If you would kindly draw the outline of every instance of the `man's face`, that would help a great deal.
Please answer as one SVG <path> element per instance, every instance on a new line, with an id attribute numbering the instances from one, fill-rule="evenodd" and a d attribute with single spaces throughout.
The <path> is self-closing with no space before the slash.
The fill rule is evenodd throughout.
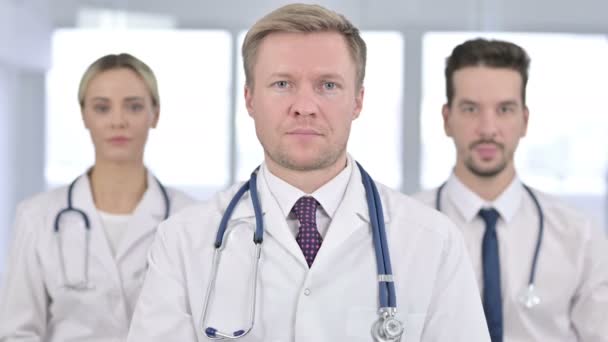
<path id="1" fill-rule="evenodd" d="M 513 162 L 514 154 L 520 139 L 526 134 L 528 119 L 528 111 L 523 103 L 522 94 L 523 81 L 521 75 L 515 70 L 504 68 L 493 68 L 481 66 L 463 68 L 454 72 L 453 77 L 454 95 L 450 106 L 444 105 L 443 109 L 444 127 L 446 134 L 453 139 L 457 152 L 457 161 L 456 170 L 468 172 L 478 177 L 486 178 L 493 177 L 508 169 L 514 170 Z"/>
<path id="2" fill-rule="evenodd" d="M 273 165 L 287 170 L 308 171 L 325 169 L 346 161 L 346 148 L 352 121 L 358 117 L 362 107 L 364 89 L 356 85 L 356 68 L 344 38 L 337 32 L 320 32 L 318 33 L 273 33 L 264 38 L 259 46 L 252 72 L 253 79 L 250 85 L 245 87 L 245 98 L 248 111 L 255 122 L 257 136 L 264 149 L 266 162 Z"/>

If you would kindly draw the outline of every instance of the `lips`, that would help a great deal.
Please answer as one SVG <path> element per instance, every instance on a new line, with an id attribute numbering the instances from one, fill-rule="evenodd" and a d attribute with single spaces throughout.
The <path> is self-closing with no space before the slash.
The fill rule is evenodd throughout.
<path id="1" fill-rule="evenodd" d="M 320 135 L 322 134 L 318 131 L 314 129 L 308 128 L 297 128 L 288 131 L 287 134 L 292 135 L 312 135 L 310 136 L 316 135 Z"/>
<path id="2" fill-rule="evenodd" d="M 123 136 L 116 136 L 108 139 L 106 140 L 112 144 L 124 144 L 130 141 L 130 138 Z"/>
<path id="3" fill-rule="evenodd" d="M 499 151 L 502 147 L 501 145 L 495 142 L 478 142 L 473 144 L 472 148 L 481 158 L 486 160 L 494 158 Z"/>

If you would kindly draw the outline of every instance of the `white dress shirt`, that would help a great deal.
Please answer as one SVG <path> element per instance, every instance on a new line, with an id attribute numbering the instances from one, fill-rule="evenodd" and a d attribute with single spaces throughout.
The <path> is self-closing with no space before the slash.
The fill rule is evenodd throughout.
<path id="1" fill-rule="evenodd" d="M 531 197 L 517 177 L 494 202 L 486 202 L 464 185 L 456 176 L 452 175 L 446 183 L 441 196 L 441 211 L 449 216 L 462 230 L 477 276 L 478 284 L 482 289 L 482 239 L 485 229 L 483 221 L 477 214 L 482 207 L 493 207 L 501 214 L 497 224 L 501 273 L 501 287 L 503 300 L 504 342 L 559 341 L 603 342 L 608 341 L 608 243 L 605 236 L 597 227 L 593 227 L 589 218 L 548 195 L 536 190 L 532 191 L 538 199 L 544 215 L 544 233 L 536 270 L 535 286 L 542 303 L 528 310 L 521 304 L 520 298 L 528 283 L 539 230 L 539 215 Z M 437 188 L 414 196 L 430 206 L 436 207 Z"/>
<path id="2" fill-rule="evenodd" d="M 266 180 L 270 192 L 282 211 L 289 227 L 295 237 L 299 229 L 299 222 L 295 216 L 291 211 L 297 200 L 303 196 L 310 196 L 316 199 L 319 204 L 316 211 L 316 218 L 317 228 L 321 236 L 325 237 L 328 227 L 344 196 L 350 177 L 352 169 L 351 163 L 347 163 L 347 165 L 338 175 L 311 194 L 307 194 L 276 176 L 270 172 L 265 164 L 262 165 L 260 174 Z"/>

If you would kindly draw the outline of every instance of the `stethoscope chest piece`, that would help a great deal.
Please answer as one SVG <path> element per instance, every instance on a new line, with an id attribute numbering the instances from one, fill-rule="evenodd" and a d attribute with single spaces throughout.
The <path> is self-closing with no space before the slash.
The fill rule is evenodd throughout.
<path id="1" fill-rule="evenodd" d="M 533 284 L 531 284 L 525 288 L 522 292 L 519 297 L 519 301 L 522 303 L 525 308 L 530 309 L 540 304 L 541 301 L 539 296 L 538 296 L 536 292 L 535 287 Z"/>
<path id="2" fill-rule="evenodd" d="M 380 317 L 374 324 L 372 327 L 372 335 L 375 342 L 399 342 L 404 332 L 404 324 L 400 321 L 395 318 L 396 308 L 381 308 L 379 313 Z"/>

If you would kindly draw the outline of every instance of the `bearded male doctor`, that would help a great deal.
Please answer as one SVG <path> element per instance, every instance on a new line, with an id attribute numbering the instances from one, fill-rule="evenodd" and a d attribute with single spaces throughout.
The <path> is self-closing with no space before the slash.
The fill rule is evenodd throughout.
<path id="1" fill-rule="evenodd" d="M 131 327 L 128 341 L 171 341 L 190 342 L 217 339 L 240 339 L 244 341 L 489 341 L 475 278 L 462 238 L 456 227 L 442 215 L 404 195 L 373 181 L 346 151 L 351 124 L 359 115 L 363 104 L 366 46 L 357 29 L 343 16 L 317 5 L 292 4 L 280 8 L 262 18 L 248 31 L 242 50 L 246 76 L 245 97 L 248 112 L 255 122 L 256 132 L 265 153 L 264 161 L 248 183 L 235 185 L 200 206 L 195 206 L 162 225 L 149 257 L 150 266 Z M 223 216 L 226 230 L 217 253 L 214 244 Z M 254 244 L 254 230 L 264 224 L 263 244 Z M 391 259 L 393 267 L 381 270 Z M 386 241 L 379 241 L 378 235 L 386 234 Z M 241 196 L 233 205 L 229 201 Z"/>

